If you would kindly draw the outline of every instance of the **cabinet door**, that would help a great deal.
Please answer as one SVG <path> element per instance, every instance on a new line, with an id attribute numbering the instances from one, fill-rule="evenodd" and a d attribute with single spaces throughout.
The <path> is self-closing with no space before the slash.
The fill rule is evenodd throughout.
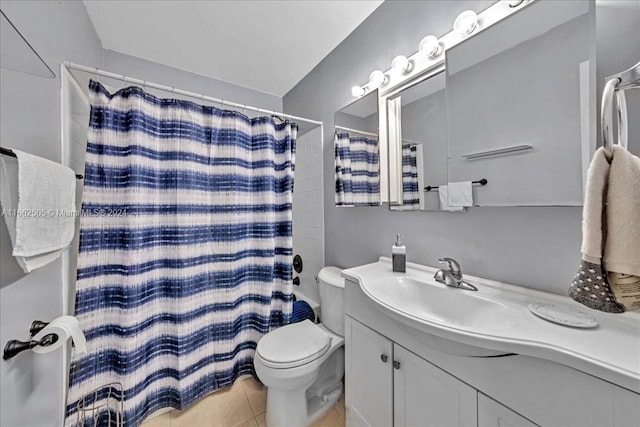
<path id="1" fill-rule="evenodd" d="M 537 425 L 494 400 L 481 393 L 478 393 L 478 427 L 536 427 Z"/>
<path id="2" fill-rule="evenodd" d="M 346 409 L 346 423 L 348 427 L 370 426 L 375 427 L 388 427 L 392 425 L 392 380 L 393 370 L 391 366 L 393 359 L 393 349 L 392 342 L 383 336 L 345 315 L 345 338 L 346 360 L 345 369 L 346 379 L 345 383 L 346 389 L 345 397 Z"/>
<path id="3" fill-rule="evenodd" d="M 394 344 L 394 427 L 419 427 L 432 426 L 461 427 L 477 427 L 477 391 L 471 387 L 400 346 Z"/>

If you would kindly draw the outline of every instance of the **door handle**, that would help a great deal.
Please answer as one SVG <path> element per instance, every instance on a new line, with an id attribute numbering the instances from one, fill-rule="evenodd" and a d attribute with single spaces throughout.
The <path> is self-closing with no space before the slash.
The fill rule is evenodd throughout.
<path id="1" fill-rule="evenodd" d="M 383 363 L 386 363 L 388 360 L 388 356 L 386 354 L 382 354 L 381 353 L 380 358 Z"/>

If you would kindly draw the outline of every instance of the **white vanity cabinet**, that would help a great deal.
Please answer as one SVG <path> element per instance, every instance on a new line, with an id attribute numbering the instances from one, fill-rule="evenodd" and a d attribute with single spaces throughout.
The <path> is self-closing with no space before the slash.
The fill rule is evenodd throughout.
<path id="1" fill-rule="evenodd" d="M 346 416 L 348 425 L 353 427 L 376 426 L 392 426 L 393 400 L 392 392 L 393 386 L 393 343 L 385 337 L 347 316 L 345 316 L 345 340 L 350 344 L 346 346 L 345 363 L 347 374 L 345 380 L 346 391 L 345 396 L 347 409 Z"/>
<path id="2" fill-rule="evenodd" d="M 434 335 L 408 326 L 399 319 L 400 314 L 384 310 L 365 293 L 358 283 L 348 280 L 345 285 L 346 417 L 348 427 L 441 427 L 493 427 L 498 426 L 529 427 L 535 426 L 552 427 L 640 427 L 640 393 L 634 390 L 634 384 L 617 384 L 564 364 L 529 355 L 512 353 L 504 350 L 480 348 Z M 587 335 L 581 330 L 573 330 L 572 334 Z M 628 327 L 623 321 L 619 328 Z"/>
<path id="3" fill-rule="evenodd" d="M 397 344 L 394 344 L 394 420 L 393 427 L 443 426 L 476 427 L 477 423 L 477 394 L 476 390 Z"/>
<path id="4" fill-rule="evenodd" d="M 347 426 L 395 427 L 442 426 L 477 427 L 477 391 L 471 387 L 378 333 L 347 316 L 345 320 L 346 356 L 346 390 Z"/>
<path id="5" fill-rule="evenodd" d="M 477 427 L 536 427 L 537 425 L 501 404 L 485 395 L 481 393 L 478 393 L 478 412 Z"/>

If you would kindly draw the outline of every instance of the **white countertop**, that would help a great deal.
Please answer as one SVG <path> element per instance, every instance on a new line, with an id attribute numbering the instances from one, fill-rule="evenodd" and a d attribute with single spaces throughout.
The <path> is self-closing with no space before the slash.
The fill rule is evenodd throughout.
<path id="1" fill-rule="evenodd" d="M 590 309 L 566 297 L 466 275 L 464 280 L 477 286 L 479 290 L 475 292 L 447 287 L 434 281 L 433 275 L 437 269 L 407 262 L 407 273 L 392 273 L 390 258 L 382 257 L 378 262 L 343 270 L 342 275 L 345 279 L 359 284 L 364 293 L 388 315 L 412 327 L 430 334 L 476 347 L 531 356 L 556 362 L 579 370 L 633 391 L 640 394 L 640 313 L 611 314 Z M 573 328 L 549 322 L 534 315 L 528 308 L 529 304 L 537 302 L 548 303 L 574 308 L 587 313 L 596 319 L 600 325 L 590 329 Z M 428 298 L 419 298 L 424 290 Z"/>

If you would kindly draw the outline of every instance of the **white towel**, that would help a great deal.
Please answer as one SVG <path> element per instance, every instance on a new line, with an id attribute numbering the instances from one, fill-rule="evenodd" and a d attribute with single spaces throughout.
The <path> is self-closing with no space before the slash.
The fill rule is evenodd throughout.
<path id="1" fill-rule="evenodd" d="M 604 266 L 607 271 L 621 273 L 628 275 L 640 276 L 640 159 L 622 147 L 615 144 L 612 148 L 612 158 L 608 178 L 606 214 L 606 237 L 603 255 Z"/>
<path id="2" fill-rule="evenodd" d="M 449 206 L 456 207 L 473 207 L 472 185 L 472 181 L 466 181 L 462 182 L 448 182 L 448 202 Z"/>
<path id="3" fill-rule="evenodd" d="M 454 212 L 464 212 L 465 208 L 463 207 L 458 207 L 450 206 L 448 200 L 448 186 L 444 185 L 440 185 L 438 188 L 440 204 L 440 210 Z"/>
<path id="4" fill-rule="evenodd" d="M 601 264 L 603 245 L 603 227 L 605 227 L 603 215 L 606 193 L 605 194 L 606 184 L 608 179 L 610 166 L 602 148 L 599 148 L 594 154 L 588 170 L 585 195 L 584 200 L 582 226 L 582 242 L 581 251 L 583 255 L 583 260 L 597 265 Z"/>
<path id="5" fill-rule="evenodd" d="M 75 202 L 76 180 L 74 171 L 57 163 L 17 150 L 13 150 L 17 157 L 17 162 L 3 157 L 0 161 L 1 174 L 0 199 L 13 248 L 12 254 L 26 273 L 30 272 L 51 262 L 60 256 L 61 252 L 71 243 L 75 232 Z"/>

